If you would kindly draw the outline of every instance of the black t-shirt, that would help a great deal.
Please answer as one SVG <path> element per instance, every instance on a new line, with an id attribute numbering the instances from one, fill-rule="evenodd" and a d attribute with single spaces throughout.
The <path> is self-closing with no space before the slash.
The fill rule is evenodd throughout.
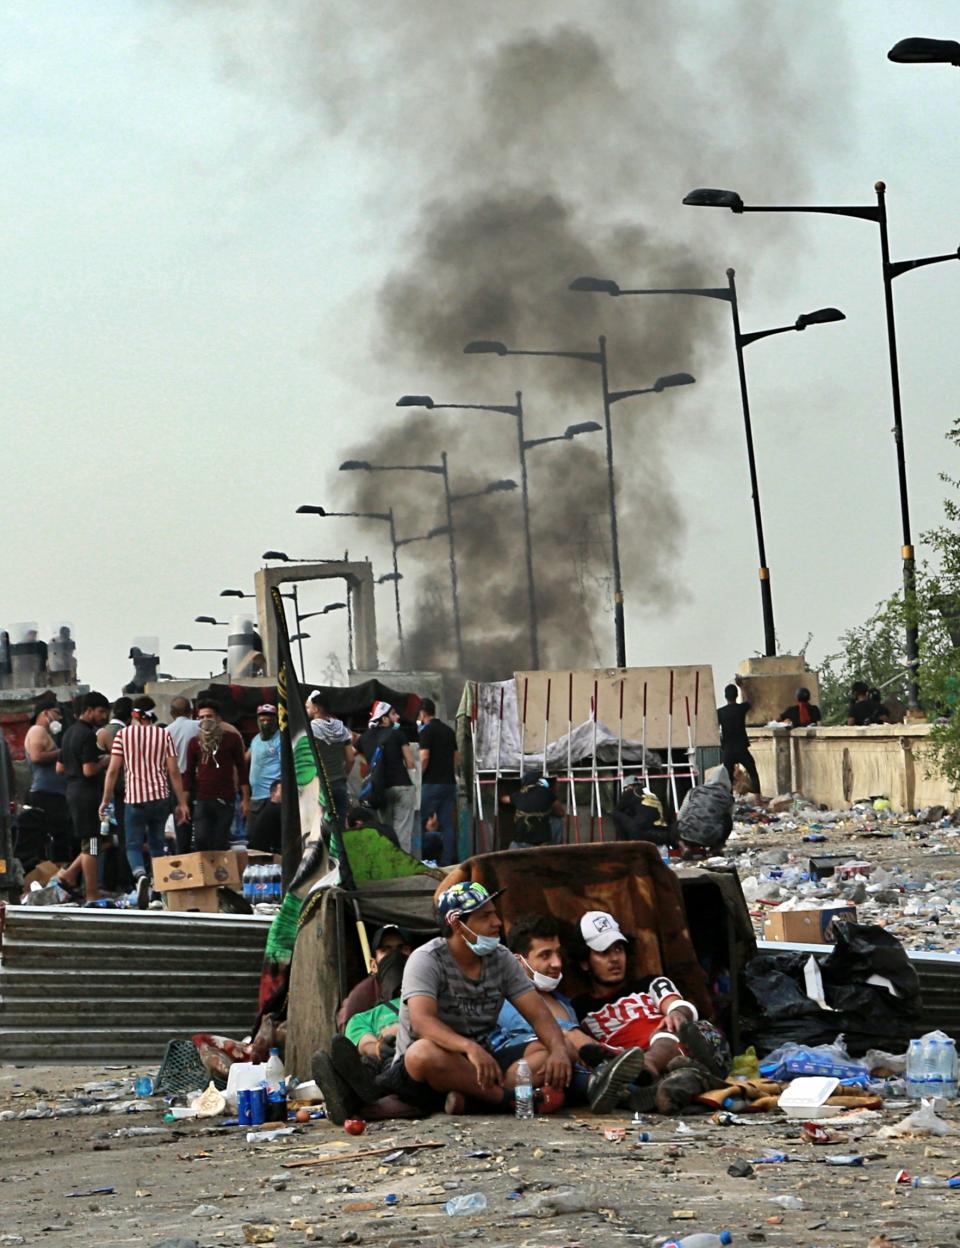
<path id="1" fill-rule="evenodd" d="M 384 768 L 385 786 L 389 788 L 410 786 L 412 782 L 408 774 L 403 754 L 403 747 L 407 742 L 406 735 L 399 725 L 386 728 L 372 728 L 363 733 L 359 741 L 359 748 L 368 765 L 372 765 L 378 744 L 383 746 L 382 760 Z"/>
<path id="2" fill-rule="evenodd" d="M 426 784 L 451 785 L 455 783 L 454 757 L 457 751 L 457 740 L 455 732 L 445 723 L 435 718 L 427 723 L 420 732 L 418 740 L 421 750 L 427 749 L 431 752 L 428 765 L 422 776 L 422 783 Z"/>
<path id="3" fill-rule="evenodd" d="M 799 704 L 794 704 L 783 711 L 779 717 L 780 722 L 789 722 L 794 727 L 801 727 L 800 716 Z M 821 711 L 816 705 L 807 703 L 807 707 L 809 716 L 808 724 L 813 724 L 818 723 L 821 719 Z"/>
<path id="4" fill-rule="evenodd" d="M 856 726 L 863 726 L 875 722 L 878 709 L 878 704 L 870 698 L 854 701 L 850 705 L 848 711 L 848 718 L 852 718 Z"/>
<path id="5" fill-rule="evenodd" d="M 727 748 L 745 746 L 749 746 L 749 739 L 746 730 L 745 719 L 752 705 L 748 702 L 728 703 L 717 709 L 717 716 L 721 731 L 721 739 L 723 747 Z"/>
<path id="6" fill-rule="evenodd" d="M 102 756 L 96 740 L 96 729 L 84 720 L 78 720 L 64 732 L 61 747 L 61 757 L 69 787 L 75 791 L 86 791 L 92 794 L 101 792 L 103 785 L 103 773 L 88 777 L 84 775 L 83 764 L 97 762 Z"/>
<path id="7" fill-rule="evenodd" d="M 556 798 L 553 787 L 534 782 L 511 795 L 510 802 L 514 811 L 515 839 L 526 844 L 537 845 L 547 843 L 550 838 L 550 818 Z"/>

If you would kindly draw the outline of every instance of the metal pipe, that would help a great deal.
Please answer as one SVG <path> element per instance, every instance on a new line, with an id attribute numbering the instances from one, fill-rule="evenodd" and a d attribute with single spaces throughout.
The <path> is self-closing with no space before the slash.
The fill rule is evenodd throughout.
<path id="1" fill-rule="evenodd" d="M 451 579 L 454 627 L 458 664 L 462 674 L 465 667 L 459 603 L 457 570 L 451 494 L 449 483 L 447 451 L 443 451 L 441 455 L 442 473 L 448 533 L 450 574 Z"/>
<path id="2" fill-rule="evenodd" d="M 522 401 L 522 392 L 516 392 L 517 414 L 518 453 L 521 472 L 521 486 L 528 588 L 528 609 L 532 666 L 535 671 L 540 669 L 538 625 L 530 515 L 528 484 Z"/>

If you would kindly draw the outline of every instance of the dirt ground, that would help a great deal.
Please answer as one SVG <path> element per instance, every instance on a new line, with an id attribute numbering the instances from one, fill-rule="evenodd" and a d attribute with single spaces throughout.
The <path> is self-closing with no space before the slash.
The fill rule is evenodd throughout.
<path id="1" fill-rule="evenodd" d="M 898 1187 L 896 1174 L 951 1176 L 960 1166 L 960 1137 L 903 1142 L 874 1139 L 875 1125 L 845 1128 L 842 1143 L 818 1147 L 801 1141 L 798 1123 L 758 1114 L 746 1125 L 714 1125 L 707 1117 L 631 1119 L 627 1113 L 597 1119 L 583 1110 L 523 1123 L 507 1117 L 435 1118 L 421 1122 L 370 1124 L 362 1137 L 352 1137 L 322 1119 L 297 1129 L 295 1135 L 268 1145 L 247 1144 L 245 1129 L 179 1122 L 161 1135 L 113 1136 L 117 1130 L 164 1127 L 161 1111 L 0 1122 L 0 1244 L 158 1245 L 177 1238 L 200 1245 L 350 1243 L 429 1247 L 476 1238 L 489 1245 L 588 1246 L 622 1242 L 649 1245 L 696 1231 L 731 1229 L 736 1244 L 864 1246 L 883 1231 L 892 1243 L 925 1246 L 957 1243 L 959 1190 Z M 131 1078 L 134 1070 L 0 1067 L 0 1113 L 31 1108 L 41 1099 L 50 1104 L 86 1082 Z M 468 1217 L 446 1215 L 441 1201 L 478 1190 L 488 1199 L 486 1212 Z M 537 1217 L 536 1201 L 574 1187 L 581 1211 Z M 796 1162 L 754 1166 L 754 1178 L 729 1178 L 727 1166 L 774 1151 L 787 1152 Z M 400 1150 L 423 1140 L 438 1140 L 443 1147 L 405 1153 L 397 1159 L 352 1159 L 365 1148 Z M 863 1167 L 847 1168 L 822 1164 L 827 1153 L 868 1155 Z M 285 1168 L 287 1162 L 333 1155 L 335 1162 L 315 1167 Z M 625 1125 L 626 1139 L 609 1142 L 603 1129 Z M 800 1198 L 803 1208 L 781 1208 L 777 1197 Z M 908 1110 L 888 1107 L 882 1120 L 898 1121 Z M 951 1106 L 945 1117 L 954 1125 L 960 1117 Z"/>
<path id="2" fill-rule="evenodd" d="M 820 1147 L 801 1141 L 799 1125 L 776 1115 L 756 1115 L 745 1125 L 718 1125 L 705 1116 L 632 1120 L 626 1112 L 599 1119 L 580 1109 L 527 1123 L 504 1117 L 448 1119 L 369 1125 L 363 1137 L 352 1137 L 322 1119 L 297 1128 L 295 1135 L 266 1145 L 247 1143 L 245 1129 L 182 1121 L 165 1128 L 161 1111 L 23 1120 L 8 1116 L 74 1095 L 85 1084 L 117 1080 L 123 1086 L 97 1094 L 128 1100 L 134 1074 L 156 1074 L 155 1069 L 0 1066 L 0 1248 L 7 1244 L 159 1245 L 168 1240 L 200 1245 L 352 1243 L 425 1248 L 468 1240 L 549 1248 L 594 1247 L 620 1242 L 652 1245 L 698 1231 L 732 1230 L 735 1244 L 867 1246 L 881 1232 L 897 1245 L 958 1244 L 960 1190 L 897 1185 L 898 1170 L 945 1179 L 960 1170 L 960 1112 L 953 1105 L 944 1115 L 957 1134 L 940 1139 L 876 1140 L 877 1122 L 838 1129 L 842 1142 Z M 895 877 L 860 900 L 861 921 L 882 921 L 912 948 L 960 948 L 957 830 L 864 815 L 821 824 L 810 811 L 768 824 L 739 824 L 727 849 L 743 880 L 829 853 L 864 860 Z M 487 1209 L 472 1216 L 448 1216 L 441 1202 L 471 1192 L 485 1193 Z M 574 1188 L 576 1211 L 540 1217 L 535 1202 Z M 755 1166 L 752 1178 L 729 1177 L 729 1165 L 785 1151 L 796 1161 Z M 442 1147 L 382 1158 L 353 1158 L 368 1147 L 397 1151 L 423 1140 L 438 1140 Z M 865 1155 L 862 1167 L 824 1165 L 830 1153 Z M 878 1122 L 897 1122 L 912 1106 L 888 1102 Z M 285 1163 L 332 1154 L 331 1164 L 285 1169 Z M 626 1126 L 625 1140 L 607 1140 L 604 1128 Z M 778 1197 L 800 1198 L 802 1208 L 780 1207 Z M 765 906 L 751 901 L 758 932 Z M 826 835 L 819 844 L 802 844 L 803 834 Z M 759 890 L 765 898 L 779 886 L 773 880 Z"/>

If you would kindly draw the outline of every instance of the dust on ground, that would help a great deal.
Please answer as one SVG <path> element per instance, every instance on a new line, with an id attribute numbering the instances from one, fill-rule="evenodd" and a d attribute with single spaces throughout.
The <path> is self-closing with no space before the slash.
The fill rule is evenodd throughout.
<path id="1" fill-rule="evenodd" d="M 891 1141 L 875 1139 L 876 1123 L 842 1130 L 842 1143 L 820 1147 L 801 1141 L 799 1124 L 771 1114 L 753 1116 L 749 1125 L 715 1125 L 705 1116 L 632 1120 L 627 1111 L 599 1118 L 579 1110 L 521 1123 L 506 1115 L 372 1124 L 357 1138 L 321 1119 L 297 1128 L 294 1135 L 266 1146 L 246 1143 L 246 1129 L 179 1120 L 161 1135 L 113 1135 L 130 1128 L 164 1128 L 162 1105 L 154 1112 L 0 1121 L 0 1243 L 101 1245 L 156 1245 L 179 1238 L 203 1246 L 272 1242 L 280 1245 L 353 1243 L 416 1248 L 478 1240 L 486 1245 L 595 1246 L 621 1242 L 647 1245 L 698 1231 L 732 1230 L 735 1244 L 866 1246 L 880 1232 L 901 1245 L 956 1244 L 958 1190 L 898 1186 L 897 1171 L 948 1178 L 960 1167 L 960 1139 Z M 0 1111 L 22 1112 L 42 1101 L 54 1103 L 88 1082 L 131 1079 L 140 1069 L 0 1066 Z M 441 1201 L 473 1192 L 485 1193 L 488 1209 L 474 1216 L 448 1216 Z M 753 1178 L 731 1178 L 726 1171 L 735 1161 L 758 1159 L 776 1149 L 797 1160 L 753 1167 Z M 575 1212 L 535 1216 L 536 1201 L 575 1188 Z M 352 1160 L 362 1149 L 400 1150 L 425 1139 L 441 1142 L 440 1148 Z M 864 1165 L 850 1168 L 823 1164 L 827 1154 L 863 1154 Z M 287 1169 L 284 1162 L 334 1155 L 333 1164 Z M 881 1121 L 897 1122 L 909 1108 L 887 1105 Z M 605 1139 L 605 1128 L 626 1126 L 622 1142 Z M 960 1120 L 953 1106 L 944 1115 L 954 1127 Z"/>

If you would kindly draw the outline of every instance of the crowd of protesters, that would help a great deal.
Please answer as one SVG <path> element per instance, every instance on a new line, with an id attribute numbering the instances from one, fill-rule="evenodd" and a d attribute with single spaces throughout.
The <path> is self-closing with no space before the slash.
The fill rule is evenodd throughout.
<path id="1" fill-rule="evenodd" d="M 43 859 L 59 866 L 54 880 L 72 899 L 93 903 L 112 895 L 134 895 L 140 907 L 158 903 L 151 879 L 151 862 L 165 854 L 245 848 L 265 855 L 281 853 L 281 739 L 277 706 L 266 702 L 256 708 L 257 731 L 247 745 L 212 692 L 193 701 L 178 695 L 170 703 L 168 724 L 159 722 L 155 701 L 148 695 L 122 696 L 112 703 L 99 691 L 81 696 L 65 729 L 63 709 L 52 692 L 39 697 L 23 746 L 31 778 L 18 821 L 18 855 L 28 871 Z M 457 860 L 457 744 L 454 730 L 437 718 L 433 700 L 421 700 L 417 724 L 402 724 L 396 709 L 381 701 L 372 707 L 364 730 L 354 731 L 333 715 L 328 697 L 315 689 L 305 701 L 308 719 L 331 790 L 339 826 L 370 813 L 359 795 L 363 785 L 379 785 L 383 794 L 373 818 L 404 850 L 443 865 Z"/>

